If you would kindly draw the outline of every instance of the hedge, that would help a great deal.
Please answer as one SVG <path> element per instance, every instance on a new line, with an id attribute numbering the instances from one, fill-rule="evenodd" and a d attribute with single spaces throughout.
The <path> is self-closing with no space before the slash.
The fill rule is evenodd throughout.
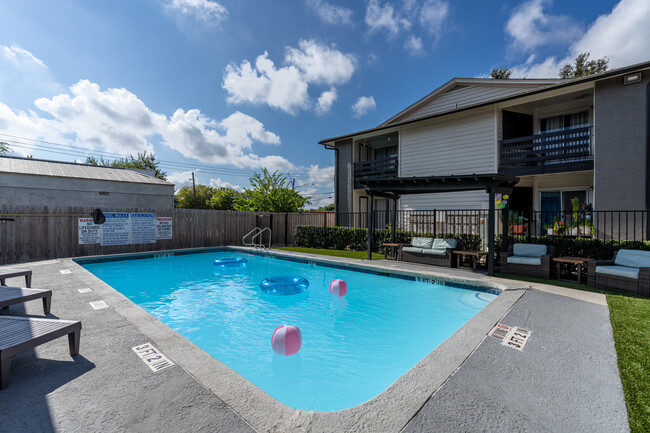
<path id="1" fill-rule="evenodd" d="M 595 259 L 611 259 L 616 251 L 621 248 L 630 249 L 650 250 L 650 241 L 626 241 L 538 236 L 509 236 L 510 245 L 517 242 L 551 245 L 555 247 L 555 256 L 568 256 L 589 257 Z M 328 227 L 304 225 L 297 225 L 295 231 L 295 245 L 299 247 L 342 250 L 365 251 L 367 247 L 367 229 L 363 228 L 335 227 Z M 481 240 L 479 235 L 464 234 L 438 233 L 435 236 L 431 233 L 419 233 L 411 231 L 396 230 L 395 239 L 396 243 L 410 243 L 412 236 L 447 238 L 454 238 L 463 243 L 463 248 L 467 250 L 476 250 L 480 249 Z M 390 229 L 376 229 L 374 233 L 373 252 L 380 252 L 382 242 L 391 242 L 391 234 Z M 499 234 L 495 239 L 495 251 L 502 251 L 502 239 Z M 496 263 L 499 259 L 497 254 Z"/>

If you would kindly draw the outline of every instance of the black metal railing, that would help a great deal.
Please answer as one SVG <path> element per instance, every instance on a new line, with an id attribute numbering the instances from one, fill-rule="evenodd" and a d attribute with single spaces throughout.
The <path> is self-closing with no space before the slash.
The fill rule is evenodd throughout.
<path id="1" fill-rule="evenodd" d="M 504 140 L 500 141 L 500 154 L 499 171 L 504 174 L 519 175 L 560 172 L 569 170 L 573 171 L 593 169 L 593 153 L 591 143 L 591 127 L 585 127 Z"/>
<path id="2" fill-rule="evenodd" d="M 648 211 L 642 210 L 612 211 L 541 211 L 529 210 L 522 212 L 509 212 L 509 234 L 513 235 L 582 238 L 621 241 L 650 241 Z"/>
<path id="3" fill-rule="evenodd" d="M 354 163 L 354 178 L 355 182 L 360 179 L 376 178 L 397 176 L 398 172 L 398 157 L 388 157 L 390 158 L 385 158 L 367 161 L 363 161 Z"/>

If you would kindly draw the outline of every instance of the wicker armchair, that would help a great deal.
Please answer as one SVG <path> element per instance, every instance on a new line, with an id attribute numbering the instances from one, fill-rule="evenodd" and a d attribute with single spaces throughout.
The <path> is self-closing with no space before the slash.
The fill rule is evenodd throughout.
<path id="1" fill-rule="evenodd" d="M 503 273 L 513 274 L 527 276 L 544 279 L 550 279 L 552 257 L 554 256 L 555 250 L 553 246 L 546 246 L 546 254 L 539 256 L 540 264 L 529 264 L 508 262 L 508 258 L 515 256 L 514 253 L 516 248 L 522 248 L 516 246 L 526 246 L 532 244 L 515 244 L 514 248 L 511 244 L 508 251 L 500 253 L 500 271 Z M 537 257 L 529 257 L 533 259 Z"/>
<path id="2" fill-rule="evenodd" d="M 602 272 L 597 272 L 597 267 L 618 267 L 620 260 L 617 261 L 618 256 L 621 251 L 631 251 L 629 250 L 621 250 L 616 252 L 612 260 L 596 260 L 588 262 L 588 285 L 601 288 L 612 289 L 627 293 L 634 294 L 646 297 L 650 297 L 650 267 L 643 267 L 633 268 L 638 270 L 638 278 L 629 278 L 624 276 L 607 273 Z"/>
<path id="3" fill-rule="evenodd" d="M 458 242 L 454 248 L 445 248 L 445 254 L 439 254 L 423 253 L 412 251 L 404 248 L 412 245 L 410 244 L 399 244 L 398 260 L 408 262 L 448 267 L 456 267 L 456 262 L 453 258 L 453 251 L 455 250 L 462 249 L 462 242 Z"/>

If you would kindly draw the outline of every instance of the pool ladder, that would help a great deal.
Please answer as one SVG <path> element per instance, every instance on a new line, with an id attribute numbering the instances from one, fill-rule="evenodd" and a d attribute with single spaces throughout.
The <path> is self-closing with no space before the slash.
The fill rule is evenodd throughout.
<path id="1" fill-rule="evenodd" d="M 243 246 L 254 246 L 255 248 L 259 248 L 270 249 L 272 240 L 272 230 L 268 227 L 262 228 L 256 227 L 243 236 L 242 241 Z M 265 244 L 262 236 L 265 232 L 269 232 L 268 239 L 268 245 Z M 247 238 L 251 239 L 247 242 Z"/>

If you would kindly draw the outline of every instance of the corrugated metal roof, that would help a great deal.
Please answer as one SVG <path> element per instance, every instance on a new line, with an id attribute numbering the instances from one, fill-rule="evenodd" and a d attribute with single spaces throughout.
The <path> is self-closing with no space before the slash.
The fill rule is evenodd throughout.
<path id="1" fill-rule="evenodd" d="M 172 185 L 171 183 L 127 169 L 111 167 L 96 166 L 92 165 L 64 162 L 12 157 L 0 157 L 0 172 L 45 176 L 63 177 L 98 180 L 149 184 Z"/>

